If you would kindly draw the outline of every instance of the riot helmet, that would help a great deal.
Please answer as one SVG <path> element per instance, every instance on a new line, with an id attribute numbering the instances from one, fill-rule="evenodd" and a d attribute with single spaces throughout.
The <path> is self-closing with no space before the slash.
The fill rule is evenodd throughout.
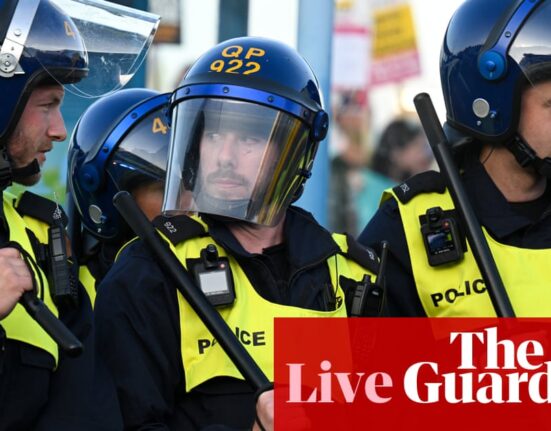
<path id="1" fill-rule="evenodd" d="M 0 113 L 0 188 L 4 188 L 11 183 L 13 175 L 6 149 L 7 141 L 15 128 L 32 92 L 38 85 L 57 84 L 64 85 L 67 90 L 84 97 L 96 97 L 119 89 L 131 78 L 145 56 L 157 28 L 159 17 L 155 15 L 99 0 L 7 0 L 0 3 L 0 91 L 2 95 L 2 109 Z M 39 170 L 37 162 L 32 162 L 36 165 L 35 172 Z"/>
<path id="2" fill-rule="evenodd" d="M 490 144 L 503 144 L 513 153 L 522 166 L 533 165 L 542 174 L 551 173 L 551 166 L 546 168 L 546 162 L 538 157 L 518 133 L 522 92 L 528 88 L 536 88 L 539 83 L 551 79 L 551 31 L 549 25 L 551 18 L 551 2 L 543 0 L 466 0 L 453 16 L 448 26 L 441 52 L 440 73 L 447 114 L 447 124 L 460 133 Z"/>
<path id="3" fill-rule="evenodd" d="M 98 239 L 118 241 L 126 234 L 126 226 L 112 203 L 113 196 L 119 191 L 124 190 L 131 191 L 143 184 L 164 181 L 167 153 L 170 136 L 166 115 L 170 95 L 146 89 L 125 89 L 104 97 L 91 105 L 80 118 L 71 137 L 68 161 L 68 187 L 84 228 Z"/>
<path id="4" fill-rule="evenodd" d="M 317 80 L 310 66 L 295 50 L 280 42 L 258 37 L 244 37 L 225 41 L 209 50 L 194 63 L 170 99 L 172 130 L 163 212 L 168 215 L 189 211 L 211 214 L 268 226 L 273 225 L 280 221 L 288 206 L 299 197 L 305 180 L 309 177 L 318 144 L 326 135 L 328 122 Z"/>

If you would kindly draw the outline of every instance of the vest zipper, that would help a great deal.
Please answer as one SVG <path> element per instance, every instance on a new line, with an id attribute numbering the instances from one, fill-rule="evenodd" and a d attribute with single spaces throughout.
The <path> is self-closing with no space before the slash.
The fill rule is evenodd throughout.
<path id="1" fill-rule="evenodd" d="M 328 254 L 323 258 L 304 266 L 297 270 L 293 272 L 289 278 L 288 289 L 291 289 L 293 285 L 296 278 L 303 272 L 322 264 L 322 263 L 326 263 L 329 258 L 337 255 L 338 251 L 337 252 Z M 329 284 L 324 286 L 325 289 L 330 291 L 328 296 L 335 299 L 334 303 L 336 304 L 336 294 L 338 286 L 332 286 L 332 282 L 331 277 L 329 272 Z M 335 311 L 333 310 L 329 310 L 329 306 L 325 292 L 323 293 L 322 298 L 324 311 Z M 338 283 L 338 273 L 337 275 L 337 285 Z M 327 270 L 329 271 L 328 267 Z"/>

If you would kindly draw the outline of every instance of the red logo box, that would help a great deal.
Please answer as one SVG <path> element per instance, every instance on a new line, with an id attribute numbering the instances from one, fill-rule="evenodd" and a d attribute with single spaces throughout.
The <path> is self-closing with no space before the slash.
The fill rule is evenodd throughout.
<path id="1" fill-rule="evenodd" d="M 424 430 L 513 430 L 523 428 L 533 431 L 551 429 L 551 319 L 490 319 L 367 318 L 363 319 L 275 319 L 275 430 L 338 430 L 343 429 Z"/>

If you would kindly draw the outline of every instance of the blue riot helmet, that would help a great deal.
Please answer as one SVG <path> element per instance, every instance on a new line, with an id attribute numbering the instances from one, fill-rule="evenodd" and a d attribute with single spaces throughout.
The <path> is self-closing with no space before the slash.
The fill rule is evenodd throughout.
<path id="1" fill-rule="evenodd" d="M 85 229 L 101 240 L 119 240 L 126 232 L 126 226 L 112 203 L 112 198 L 118 191 L 125 190 L 131 191 L 135 188 L 146 183 L 164 181 L 167 155 L 170 133 L 166 119 L 169 94 L 160 94 L 154 90 L 137 89 L 125 89 L 104 97 L 91 105 L 80 118 L 71 137 L 68 161 L 68 189 L 71 194 Z"/>
<path id="2" fill-rule="evenodd" d="M 527 88 L 536 86 L 543 81 L 551 79 L 551 35 L 549 24 L 551 20 L 551 2 L 543 0 L 467 0 L 458 9 L 449 23 L 442 48 L 440 68 L 443 93 L 447 111 L 447 124 L 457 131 L 483 142 L 506 145 L 522 165 L 534 165 L 540 172 L 551 171 L 523 139 L 517 132 L 520 116 L 521 94 Z"/>
<path id="3" fill-rule="evenodd" d="M 317 79 L 307 62 L 293 49 L 280 42 L 256 37 L 244 37 L 225 41 L 209 50 L 192 66 L 171 98 L 172 133 L 163 212 L 169 214 L 191 211 L 212 214 L 264 225 L 274 225 L 280 220 L 288 206 L 299 197 L 305 180 L 309 177 L 318 144 L 327 134 L 328 118 L 324 109 Z"/>
<path id="4" fill-rule="evenodd" d="M 0 188 L 7 187 L 13 177 L 6 149 L 6 145 L 34 88 L 39 85 L 56 83 L 64 86 L 67 90 L 84 97 L 96 97 L 118 89 L 132 77 L 148 49 L 157 27 L 159 16 L 98 0 L 4 0 L 0 5 L 0 92 L 2 96 L 2 107 L 0 114 Z"/>

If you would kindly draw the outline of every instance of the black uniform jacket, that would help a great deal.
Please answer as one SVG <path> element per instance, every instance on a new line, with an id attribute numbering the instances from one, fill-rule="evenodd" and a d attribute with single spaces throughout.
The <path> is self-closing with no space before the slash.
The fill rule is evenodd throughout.
<path id="1" fill-rule="evenodd" d="M 84 352 L 77 358 L 70 358 L 60 350 L 58 366 L 54 371 L 54 359 L 49 353 L 28 344 L 5 338 L 0 322 L 0 431 L 22 430 L 45 431 L 85 431 L 120 430 L 122 426 L 114 387 L 105 368 L 94 357 L 94 333 L 92 309 L 89 299 L 83 287 L 79 284 L 79 300 L 77 308 L 60 310 L 60 318 L 84 345 Z M 31 194 L 25 194 L 30 211 L 38 211 L 37 219 L 46 221 L 42 216 L 45 211 L 51 215 L 57 204 Z M 0 244 L 7 240 L 9 227 L 0 210 Z"/>
<path id="2" fill-rule="evenodd" d="M 93 242 L 93 247 L 82 252 L 78 257 L 78 262 L 80 266 L 85 265 L 93 278 L 95 283 L 95 288 L 97 288 L 113 264 L 117 254 L 124 244 L 134 237 L 132 235 L 125 240 L 117 241 L 113 243 L 94 239 L 90 233 L 84 231 L 83 237 Z"/>
<path id="3" fill-rule="evenodd" d="M 126 429 L 141 430 L 250 429 L 254 421 L 255 405 L 253 390 L 246 382 L 229 378 L 212 379 L 186 394 L 180 346 L 180 327 L 176 289 L 152 260 L 150 253 L 139 240 L 125 248 L 99 287 L 95 310 L 98 337 L 97 350 L 103 355 L 116 383 Z M 320 310 L 326 310 L 325 292 L 331 285 L 326 259 L 337 252 L 338 247 L 328 232 L 317 224 L 310 214 L 292 206 L 287 212 L 284 231 L 285 245 L 261 254 L 251 255 L 243 249 L 223 223 L 203 217 L 208 222 L 210 235 L 236 258 L 261 296 L 273 302 Z"/>
<path id="4" fill-rule="evenodd" d="M 510 204 L 494 184 L 483 166 L 476 158 L 472 157 L 463 172 L 462 181 L 478 219 L 492 237 L 503 244 L 532 249 L 551 248 L 551 206 L 547 203 L 551 202 L 549 184 L 543 196 L 535 201 L 521 204 Z M 382 239 L 389 241 L 390 250 L 386 275 L 386 301 L 387 313 L 392 316 L 427 316 L 418 297 L 413 277 L 408 249 L 397 202 L 393 199 L 389 199 L 379 209 L 359 237 L 359 242 L 380 252 L 379 245 Z M 433 172 L 429 174 L 425 173 L 406 181 L 409 184 L 423 184 L 428 175 L 437 174 Z M 411 192 L 415 193 L 415 185 Z"/>

